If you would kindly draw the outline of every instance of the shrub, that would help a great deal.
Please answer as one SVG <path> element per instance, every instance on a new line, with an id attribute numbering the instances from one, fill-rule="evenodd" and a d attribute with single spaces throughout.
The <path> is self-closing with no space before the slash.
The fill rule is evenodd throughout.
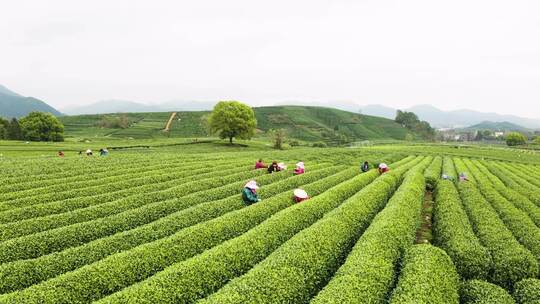
<path id="1" fill-rule="evenodd" d="M 464 205 L 474 230 L 482 243 L 489 251 L 492 257 L 493 263 L 493 271 L 489 279 L 495 283 L 510 289 L 516 281 L 526 278 L 538 276 L 538 264 L 534 256 L 517 241 L 487 201 L 482 196 L 473 183 L 467 182 L 459 182 L 458 187 Z"/>
<path id="2" fill-rule="evenodd" d="M 459 277 L 451 260 L 444 250 L 438 248 L 427 244 L 423 244 L 410 247 L 406 254 L 398 283 L 391 296 L 390 303 L 394 303 L 398 304 L 407 303 L 413 304 L 420 303 L 459 303 Z M 423 282 L 423 284 L 419 286 L 419 282 Z"/>
<path id="3" fill-rule="evenodd" d="M 193 175 L 194 171 L 180 171 L 183 175 L 174 174 L 170 175 L 161 173 L 157 175 L 151 175 L 144 178 L 126 178 L 129 180 L 116 183 L 105 183 L 97 186 L 96 192 L 104 191 L 108 191 L 112 192 L 133 186 L 143 186 L 149 184 L 153 187 L 146 187 L 147 191 L 141 192 L 135 194 L 124 191 L 120 194 L 126 198 L 103 202 L 101 196 L 95 205 L 92 206 L 63 213 L 27 219 L 8 223 L 0 226 L 0 242 L 5 240 L 73 224 L 97 219 L 109 216 L 132 209 L 138 208 L 149 203 L 148 196 L 156 198 L 152 203 L 165 200 L 166 198 L 165 193 L 173 194 L 173 190 L 178 190 L 182 187 L 177 185 L 187 184 L 194 180 L 202 181 L 209 178 L 214 179 L 218 171 L 210 172 L 206 169 L 202 174 L 197 175 Z M 78 196 L 78 200 L 64 201 L 60 203 L 64 207 L 68 206 L 76 201 L 83 201 L 87 204 L 92 201 L 92 197 Z M 229 174 L 245 174 L 247 167 L 226 167 Z M 163 182 L 171 188 L 156 192 L 161 189 L 160 182 Z M 261 175 L 265 173 L 257 171 L 253 175 Z M 173 183 L 166 183 L 172 179 L 175 178 Z M 194 186 L 191 190 L 195 191 L 197 190 Z M 175 197 L 170 194 L 169 198 Z M 179 195 L 178 191 L 174 194 Z M 135 189 L 139 191 L 142 189 Z"/>
<path id="4" fill-rule="evenodd" d="M 460 298 L 461 303 L 466 304 L 515 304 L 514 300 L 506 290 L 497 285 L 480 280 L 472 280 L 461 283 Z"/>
<path id="5" fill-rule="evenodd" d="M 296 140 L 289 140 L 289 145 L 292 147 L 300 146 L 300 142 Z"/>
<path id="6" fill-rule="evenodd" d="M 383 302 L 394 283 L 396 276 L 396 267 L 401 257 L 401 253 L 413 243 L 420 217 L 424 193 L 425 182 L 421 172 L 428 163 L 416 167 L 409 172 L 402 184 L 383 210 L 378 214 L 368 228 L 356 243 L 342 266 L 338 270 L 325 288 L 314 298 L 313 303 L 357 303 L 361 302 L 374 303 L 379 303 Z"/>
<path id="7" fill-rule="evenodd" d="M 489 180 L 481 172 L 469 159 L 466 163 L 474 174 L 478 187 L 486 199 L 519 242 L 533 254 L 540 264 L 540 230 L 528 216 L 526 213 L 513 206 L 513 204 L 505 199 L 491 184 Z"/>
<path id="8" fill-rule="evenodd" d="M 481 162 L 476 161 L 475 164 L 480 171 L 489 179 L 497 191 L 503 195 L 506 199 L 510 201 L 518 208 L 528 214 L 528 215 L 539 228 L 540 226 L 540 208 L 533 203 L 529 198 L 508 187 L 505 186 L 503 182 L 489 171 L 485 166 L 480 163 Z"/>
<path id="9" fill-rule="evenodd" d="M 540 279 L 530 278 L 532 279 L 525 279 L 517 283 L 515 286 L 513 295 L 518 304 L 540 304 Z"/>
<path id="10" fill-rule="evenodd" d="M 382 207 L 399 183 L 400 176 L 419 161 L 414 161 L 377 179 L 319 221 L 313 225 L 297 234 L 246 274 L 232 281 L 216 293 L 201 303 L 243 303 L 247 302 L 272 303 L 296 303 L 305 302 L 324 284 L 339 265 L 356 238 L 367 226 L 373 217 Z"/>
<path id="11" fill-rule="evenodd" d="M 442 166 L 442 157 L 438 156 L 434 158 L 432 163 L 428 167 L 425 171 L 424 175 L 426 180 L 426 187 L 432 191 L 435 187 L 441 176 Z"/>
<path id="12" fill-rule="evenodd" d="M 447 180 L 442 180 L 437 184 L 433 214 L 434 224 L 433 228 L 436 244 L 445 250 L 452 259 L 460 276 L 465 279 L 470 279 L 475 278 L 482 279 L 486 279 L 489 271 L 492 267 L 490 254 L 480 243 L 473 230 L 469 222 L 467 215 L 464 210 L 458 193 L 453 183 Z"/>
<path id="13" fill-rule="evenodd" d="M 454 166 L 454 164 L 451 157 L 446 156 L 445 158 L 444 156 L 443 163 L 442 174 L 446 174 L 449 178 L 451 180 L 456 180 L 457 176 L 456 170 Z"/>
<path id="14" fill-rule="evenodd" d="M 314 147 L 322 148 L 326 148 L 327 146 L 328 145 L 324 142 L 315 142 L 311 145 Z"/>
<path id="15" fill-rule="evenodd" d="M 237 237 L 265 220 L 271 215 L 293 204 L 290 193 L 282 193 L 260 203 L 225 214 L 220 217 L 181 230 L 169 237 L 128 250 L 108 257 L 98 262 L 81 268 L 7 296 L 8 301 L 52 303 L 63 302 L 89 302 L 124 288 L 158 272 L 171 264 L 196 255 L 231 238 Z M 321 179 L 311 185 L 303 187 L 313 195 L 319 194 L 336 184 L 349 179 L 357 172 L 352 168 L 334 175 Z"/>
<path id="16" fill-rule="evenodd" d="M 169 214 L 204 202 L 204 196 L 194 193 L 224 185 L 240 180 L 245 180 L 264 173 L 256 171 L 248 171 L 224 176 L 186 183 L 172 190 L 170 194 L 175 198 L 160 201 L 151 195 L 147 195 L 143 198 L 138 199 L 139 203 L 147 203 L 139 208 L 129 210 L 110 216 L 91 221 L 79 223 L 33 234 L 11 239 L 0 243 L 0 263 L 3 263 L 20 259 L 34 258 L 46 254 L 74 246 L 141 225 L 151 222 Z M 162 191 L 156 195 L 164 195 Z M 189 198 L 184 197 L 191 194 Z"/>

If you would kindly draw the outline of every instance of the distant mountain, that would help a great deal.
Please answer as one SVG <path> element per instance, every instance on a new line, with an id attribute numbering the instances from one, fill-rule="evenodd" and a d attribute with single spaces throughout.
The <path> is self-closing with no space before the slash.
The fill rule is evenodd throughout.
<path id="1" fill-rule="evenodd" d="M 533 129 L 540 128 L 540 119 L 533 119 L 520 117 L 512 115 L 505 115 L 493 113 L 480 112 L 466 109 L 451 111 L 444 111 L 430 105 L 417 105 L 403 110 L 415 112 L 421 120 L 428 121 L 432 126 L 440 128 L 462 128 L 484 122 L 484 121 L 507 122 L 529 128 Z M 378 105 L 371 105 L 362 107 L 362 114 L 381 116 L 381 108 L 386 108 L 387 113 L 389 113 L 391 108 Z M 394 117 L 397 109 L 393 109 Z M 388 116 L 382 116 L 389 118 Z"/>
<path id="2" fill-rule="evenodd" d="M 503 122 L 499 122 L 485 121 L 478 124 L 464 128 L 467 130 L 479 130 L 502 131 L 512 131 L 527 132 L 531 132 L 531 129 L 526 128 L 522 126 L 509 122 L 505 121 Z"/>
<path id="3" fill-rule="evenodd" d="M 393 108 L 381 105 L 368 105 L 361 108 L 362 114 L 376 116 L 382 117 L 390 119 L 395 119 L 397 110 Z"/>
<path id="4" fill-rule="evenodd" d="M 214 101 L 195 101 L 177 100 L 174 100 L 159 104 L 160 106 L 168 111 L 203 111 L 212 110 L 216 102 Z"/>
<path id="5" fill-rule="evenodd" d="M 70 115 L 100 114 L 115 113 L 143 113 L 154 112 L 177 111 L 192 111 L 211 110 L 216 102 L 179 101 L 173 101 L 157 104 L 148 104 L 124 100 L 104 100 L 89 105 L 66 107 L 62 111 Z"/>
<path id="6" fill-rule="evenodd" d="M 0 84 L 0 94 L 9 95 L 11 96 L 22 97 L 22 96 L 10 90 L 4 86 Z"/>
<path id="7" fill-rule="evenodd" d="M 67 114 L 72 115 L 95 114 L 120 113 L 125 113 L 129 112 L 133 113 L 146 112 L 161 112 L 166 110 L 158 106 L 144 104 L 130 101 L 122 100 L 103 100 L 92 104 L 81 106 L 67 107 L 62 111 Z"/>
<path id="8" fill-rule="evenodd" d="M 18 117 L 26 116 L 29 112 L 36 111 L 47 112 L 57 116 L 63 115 L 57 110 L 46 103 L 38 99 L 31 97 L 25 97 L 18 94 L 10 90 L 5 87 L 0 85 L 0 116 L 5 118 Z"/>

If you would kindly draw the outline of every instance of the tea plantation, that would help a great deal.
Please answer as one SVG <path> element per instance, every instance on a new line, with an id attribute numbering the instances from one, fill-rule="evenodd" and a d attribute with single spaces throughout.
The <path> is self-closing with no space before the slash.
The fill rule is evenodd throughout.
<path id="1" fill-rule="evenodd" d="M 105 157 L 70 154 L 65 157 L 8 157 L 0 160 L 0 303 L 338 303 L 540 303 L 540 163 L 536 154 L 513 158 L 515 152 L 492 149 L 464 149 L 392 146 L 376 148 L 302 148 L 280 151 L 268 149 L 185 151 L 183 147 L 112 152 Z M 261 201 L 246 207 L 242 200 L 240 192 L 248 180 L 257 180 Z M 275 159 L 287 163 L 287 170 L 270 174 L 264 169 L 254 170 L 254 163 L 260 157 L 267 163 Z M 292 193 L 295 188 L 303 188 L 311 197 L 297 204 Z M 298 161 L 305 162 L 306 172 L 299 176 L 291 172 Z M 375 167 L 382 162 L 388 163 L 390 171 L 381 175 Z M 358 167 L 367 160 L 372 168 L 363 174 Z M 459 173 L 465 173 L 467 180 L 460 181 Z"/>

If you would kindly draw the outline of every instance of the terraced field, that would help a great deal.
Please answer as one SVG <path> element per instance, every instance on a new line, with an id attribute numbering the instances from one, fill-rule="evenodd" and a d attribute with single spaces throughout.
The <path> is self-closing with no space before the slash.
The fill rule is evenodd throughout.
<path id="1" fill-rule="evenodd" d="M 35 158 L 2 160 L 0 185 L 0 303 L 412 303 L 540 303 L 540 167 L 522 161 L 515 163 L 488 158 L 422 153 L 411 155 L 396 150 L 312 149 L 308 150 L 190 154 L 159 152 L 102 157 Z M 240 190 L 251 178 L 259 182 L 261 202 L 248 206 L 241 201 Z M 267 160 L 274 158 L 289 164 L 289 170 L 272 174 L 253 168 L 254 161 L 262 156 Z M 359 165 L 364 159 L 373 164 L 386 161 L 392 169 L 381 176 L 375 169 L 360 174 Z M 309 194 L 310 200 L 294 203 L 292 190 L 303 187 Z M 291 170 L 299 159 L 306 163 L 306 173 L 295 177 Z M 468 181 L 458 182 L 457 175 L 467 173 Z M 440 180 L 442 174 L 448 175 L 450 180 Z"/>

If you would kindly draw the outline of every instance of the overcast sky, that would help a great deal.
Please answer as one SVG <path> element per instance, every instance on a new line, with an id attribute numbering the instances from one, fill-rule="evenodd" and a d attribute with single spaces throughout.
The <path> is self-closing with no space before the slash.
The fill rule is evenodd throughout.
<path id="1" fill-rule="evenodd" d="M 375 103 L 398 107 L 427 103 L 445 109 L 465 108 L 540 118 L 540 0 L 452 0 L 399 1 L 383 0 L 331 1 L 303 0 L 286 1 L 152 0 L 143 1 L 125 0 L 33 0 L 2 0 L 0 8 L 0 83 L 23 95 L 38 97 L 59 108 L 106 99 L 121 99 L 145 102 L 160 102 L 172 100 L 238 100 L 254 105 L 299 101 L 347 101 L 365 105 Z"/>

